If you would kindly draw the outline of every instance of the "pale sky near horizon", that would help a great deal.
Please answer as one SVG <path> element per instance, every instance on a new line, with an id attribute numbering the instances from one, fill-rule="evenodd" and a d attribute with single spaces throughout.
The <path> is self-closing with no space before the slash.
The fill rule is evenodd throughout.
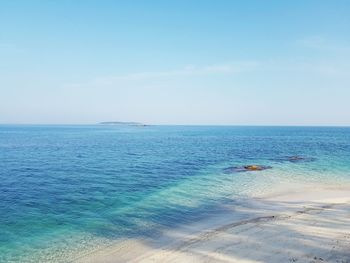
<path id="1" fill-rule="evenodd" d="M 216 124 L 251 125 L 350 125 L 350 1 L 257 1 L 106 1 L 67 1 L 63 0 L 35 1 L 0 0 L 0 123 L 80 124 L 107 121 L 134 121 L 153 124 Z"/>

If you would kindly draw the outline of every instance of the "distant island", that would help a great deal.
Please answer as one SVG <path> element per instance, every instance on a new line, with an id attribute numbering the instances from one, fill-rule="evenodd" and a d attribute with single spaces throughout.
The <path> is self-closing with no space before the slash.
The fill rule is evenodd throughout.
<path id="1" fill-rule="evenodd" d="M 127 122 L 113 121 L 110 121 L 106 122 L 101 122 L 97 124 L 104 125 L 119 125 L 134 126 L 147 126 L 147 125 L 142 123 L 136 122 Z"/>

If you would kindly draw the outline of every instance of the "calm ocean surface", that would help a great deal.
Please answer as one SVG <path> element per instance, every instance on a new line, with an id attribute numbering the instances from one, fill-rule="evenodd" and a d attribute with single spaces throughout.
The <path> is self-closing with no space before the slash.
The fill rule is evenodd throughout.
<path id="1" fill-rule="evenodd" d="M 68 262 L 80 251 L 107 245 L 120 239 L 132 237 L 140 238 L 155 235 L 162 229 L 195 221 L 217 212 L 217 204 L 239 197 L 267 192 L 286 182 L 350 182 L 350 128 L 261 127 L 157 126 L 138 127 L 120 126 L 19 126 L 1 125 L 0 130 L 0 262 Z M 272 169 L 259 172 L 225 173 L 224 168 L 247 164 L 269 165 Z M 286 157 L 296 155 L 313 159 L 291 163 Z"/>

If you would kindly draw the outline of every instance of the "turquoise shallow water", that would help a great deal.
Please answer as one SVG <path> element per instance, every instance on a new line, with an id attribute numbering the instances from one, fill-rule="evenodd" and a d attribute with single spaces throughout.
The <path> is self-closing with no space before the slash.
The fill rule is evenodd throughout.
<path id="1" fill-rule="evenodd" d="M 72 260 L 79 252 L 102 246 L 123 238 L 153 236 L 164 228 L 171 227 L 200 219 L 218 211 L 218 204 L 242 196 L 266 192 L 284 182 L 350 182 L 350 128 L 260 127 L 154 126 L 141 127 L 119 126 L 20 126 L 1 125 L 0 133 L 0 262 L 66 262 Z M 224 173 L 226 167 L 256 164 L 272 166 L 272 169 L 259 172 L 237 173 Z M 293 155 L 315 158 L 311 161 L 290 162 L 284 158 Z"/>

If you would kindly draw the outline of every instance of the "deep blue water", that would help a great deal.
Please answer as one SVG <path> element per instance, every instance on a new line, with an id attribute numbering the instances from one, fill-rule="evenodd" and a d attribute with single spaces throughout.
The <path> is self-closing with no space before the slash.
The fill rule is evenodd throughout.
<path id="1" fill-rule="evenodd" d="M 216 212 L 218 203 L 254 193 L 267 191 L 280 182 L 299 181 L 304 182 L 350 181 L 350 128 L 302 127 L 224 127 L 196 126 L 150 126 L 142 127 L 120 126 L 23 126 L 1 125 L 0 130 L 0 262 L 47 262 L 51 261 L 66 262 L 74 258 L 74 249 L 87 249 L 99 242 L 104 244 L 121 238 L 151 236 L 164 228 L 196 220 Z M 223 169 L 233 166 L 241 166 L 248 164 L 270 165 L 272 169 L 260 172 L 236 173 L 225 173 Z M 285 157 L 296 155 L 310 158 L 310 161 L 290 162 Z"/>

